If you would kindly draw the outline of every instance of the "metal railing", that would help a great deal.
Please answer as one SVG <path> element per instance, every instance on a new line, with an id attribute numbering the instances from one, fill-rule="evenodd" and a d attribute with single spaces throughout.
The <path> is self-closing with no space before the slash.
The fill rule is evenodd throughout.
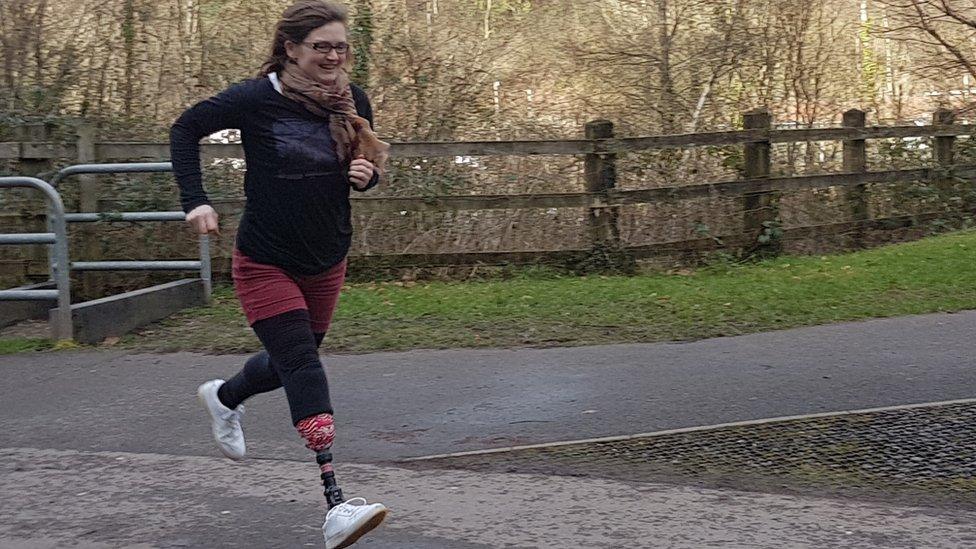
<path id="1" fill-rule="evenodd" d="M 168 261 L 164 260 L 144 261 L 95 261 L 75 262 L 71 264 L 71 269 L 80 271 L 139 270 L 199 270 L 207 295 L 211 295 L 212 285 L 212 268 L 210 254 L 210 243 L 208 235 L 199 235 L 199 261 Z M 51 185 L 56 188 L 61 181 L 68 177 L 78 175 L 133 173 L 159 173 L 172 171 L 172 164 L 168 162 L 143 163 L 81 164 L 67 167 L 59 171 L 51 180 Z M 65 214 L 65 220 L 70 223 L 128 221 L 185 221 L 185 214 L 181 211 L 163 212 L 74 213 Z"/>
<path id="2" fill-rule="evenodd" d="M 69 268 L 58 268 L 69 265 L 67 231 L 64 208 L 59 194 L 53 186 L 42 180 L 30 177 L 0 177 L 0 188 L 8 188 L 25 187 L 40 190 L 49 201 L 48 233 L 25 233 L 0 235 L 0 244 L 8 245 L 23 244 L 44 244 L 52 246 L 51 255 L 52 275 L 57 288 L 53 290 L 0 290 L 0 300 L 56 300 L 58 304 L 53 321 L 54 339 L 73 339 L 73 330 L 71 310 Z"/>
<path id="3" fill-rule="evenodd" d="M 32 177 L 0 177 L 0 188 L 27 187 L 40 190 L 48 200 L 47 233 L 31 233 L 0 234 L 0 245 L 50 244 L 49 263 L 56 289 L 22 289 L 0 290 L 0 301 L 45 300 L 57 300 L 58 306 L 53 319 L 54 339 L 73 339 L 73 329 L 70 294 L 70 271 L 161 270 L 199 270 L 207 297 L 212 293 L 212 274 L 209 235 L 199 236 L 199 261 L 88 261 L 70 262 L 68 251 L 67 223 L 78 223 L 129 221 L 133 222 L 186 221 L 183 211 L 150 212 L 65 213 L 57 185 L 67 177 L 86 174 L 153 173 L 173 171 L 170 162 L 153 163 L 85 164 L 70 166 L 61 170 L 48 182 Z"/>

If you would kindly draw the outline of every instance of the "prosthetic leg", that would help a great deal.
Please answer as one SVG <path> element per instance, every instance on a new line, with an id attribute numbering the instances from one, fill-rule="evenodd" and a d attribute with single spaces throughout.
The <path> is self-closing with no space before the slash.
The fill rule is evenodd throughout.
<path id="1" fill-rule="evenodd" d="M 332 464 L 333 457 L 331 451 L 321 451 L 316 454 L 316 461 L 321 471 L 321 479 L 323 483 L 324 493 L 329 510 L 345 502 L 341 490 L 336 483 L 334 470 Z"/>
<path id="2" fill-rule="evenodd" d="M 322 527 L 327 549 L 340 549 L 350 546 L 362 536 L 380 524 L 384 519 L 388 511 L 381 503 L 368 504 L 364 498 L 353 498 L 347 502 L 337 484 L 332 463 L 333 457 L 330 450 L 335 434 L 333 419 L 331 414 L 321 414 L 301 420 L 296 426 L 300 434 L 306 441 L 306 446 L 316 452 L 316 461 L 320 470 L 326 501 L 329 509 Z"/>
<path id="3" fill-rule="evenodd" d="M 296 426 L 299 433 L 306 442 L 306 447 L 316 453 L 316 461 L 319 467 L 324 488 L 324 492 L 329 510 L 345 502 L 341 490 L 337 485 L 333 465 L 332 466 L 333 456 L 330 450 L 335 437 L 334 419 L 331 414 L 323 413 L 303 419 Z"/>

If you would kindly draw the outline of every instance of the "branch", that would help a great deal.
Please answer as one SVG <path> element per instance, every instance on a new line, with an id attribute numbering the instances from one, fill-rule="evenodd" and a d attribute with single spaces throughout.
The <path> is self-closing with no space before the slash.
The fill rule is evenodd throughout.
<path id="1" fill-rule="evenodd" d="M 948 0 L 941 0 L 941 3 L 943 11 L 947 16 L 966 26 L 976 29 L 976 20 L 967 17 L 959 12 L 948 4 Z"/>
<path id="2" fill-rule="evenodd" d="M 930 25 L 926 14 L 923 10 L 920 4 L 921 0 L 912 0 L 912 4 L 918 15 L 920 24 L 927 33 L 934 38 L 948 51 L 956 58 L 959 63 L 963 65 L 969 74 L 976 78 L 976 68 L 962 53 L 959 49 L 950 43 L 935 29 Z"/>

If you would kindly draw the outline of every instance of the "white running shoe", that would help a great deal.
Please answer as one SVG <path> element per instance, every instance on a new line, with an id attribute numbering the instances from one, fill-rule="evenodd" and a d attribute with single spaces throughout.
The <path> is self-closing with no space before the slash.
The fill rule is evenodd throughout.
<path id="1" fill-rule="evenodd" d="M 342 549 L 355 543 L 358 539 L 381 523 L 387 515 L 388 509 L 380 503 L 368 504 L 364 498 L 359 497 L 351 499 L 329 510 L 322 528 L 327 549 Z"/>
<path id="2" fill-rule="evenodd" d="M 241 416 L 244 412 L 244 405 L 239 405 L 234 411 L 228 408 L 220 402 L 217 393 L 220 386 L 224 384 L 224 380 L 216 379 L 204 383 L 199 386 L 197 393 L 199 399 L 204 406 L 211 418 L 212 432 L 220 450 L 226 457 L 236 460 L 240 460 L 244 458 L 246 447 L 240 420 Z"/>

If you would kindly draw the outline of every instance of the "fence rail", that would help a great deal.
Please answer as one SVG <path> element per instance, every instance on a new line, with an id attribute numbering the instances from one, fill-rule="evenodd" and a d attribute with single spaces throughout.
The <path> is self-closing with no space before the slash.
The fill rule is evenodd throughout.
<path id="1" fill-rule="evenodd" d="M 936 212 L 871 220 L 868 209 L 870 184 L 922 181 L 945 182 L 954 177 L 976 182 L 976 165 L 956 165 L 954 149 L 959 136 L 976 136 L 976 125 L 956 124 L 952 111 L 935 111 L 932 125 L 866 126 L 864 112 L 855 109 L 844 113 L 842 128 L 773 129 L 771 114 L 762 110 L 743 113 L 744 130 L 625 138 L 614 137 L 613 125 L 606 121 L 589 122 L 584 129 L 585 139 L 524 141 L 434 142 L 393 142 L 392 157 L 583 155 L 586 192 L 456 196 L 392 197 L 353 197 L 357 212 L 448 211 L 547 208 L 585 208 L 589 212 L 585 229 L 592 247 L 587 250 L 369 255 L 358 256 L 358 261 L 368 264 L 397 266 L 498 264 L 572 260 L 594 249 L 605 249 L 608 244 L 637 258 L 680 252 L 720 249 L 753 245 L 764 223 L 778 218 L 777 196 L 786 192 L 834 187 L 844 189 L 854 220 L 786 229 L 782 235 L 786 239 L 826 234 L 854 233 L 858 237 L 871 228 L 899 227 L 934 219 L 943 214 Z M 620 246 L 618 213 L 621 206 L 679 201 L 707 197 L 742 199 L 742 230 L 715 237 L 633 246 Z M 632 190 L 616 189 L 618 153 L 711 146 L 742 146 L 744 179 Z M 87 163 L 125 160 L 166 161 L 170 155 L 168 143 L 118 142 L 95 142 L 93 130 L 80 131 L 77 144 L 26 142 L 0 143 L 0 159 L 40 163 L 61 158 L 80 159 Z M 842 140 L 844 157 L 841 173 L 772 178 L 772 144 Z M 934 167 L 910 169 L 867 171 L 866 140 L 933 138 Z M 239 144 L 202 144 L 202 158 L 244 158 Z M 110 203 L 90 185 L 82 189 L 82 201 L 90 205 Z M 244 202 L 231 200 L 219 204 L 226 211 L 241 207 Z M 225 272 L 227 258 L 214 258 L 215 271 Z M 71 221 L 94 221 L 94 214 L 75 214 Z M 128 214 L 118 214 L 123 221 Z"/>
<path id="2" fill-rule="evenodd" d="M 976 125 L 949 124 L 938 126 L 879 126 L 859 128 L 834 128 L 730 131 L 641 137 L 562 140 L 439 142 L 392 142 L 391 157 L 415 157 L 568 155 L 605 154 L 649 150 L 713 146 L 743 145 L 749 143 L 781 143 L 860 140 L 894 138 L 950 137 L 976 134 Z M 77 158 L 78 145 L 46 142 L 0 142 L 0 160 L 39 160 L 69 158 Z M 169 143 L 139 142 L 100 142 L 95 144 L 96 157 L 103 161 L 146 159 L 160 160 L 169 159 Z M 243 148 L 238 144 L 205 143 L 200 147 L 203 158 L 243 158 Z"/>

